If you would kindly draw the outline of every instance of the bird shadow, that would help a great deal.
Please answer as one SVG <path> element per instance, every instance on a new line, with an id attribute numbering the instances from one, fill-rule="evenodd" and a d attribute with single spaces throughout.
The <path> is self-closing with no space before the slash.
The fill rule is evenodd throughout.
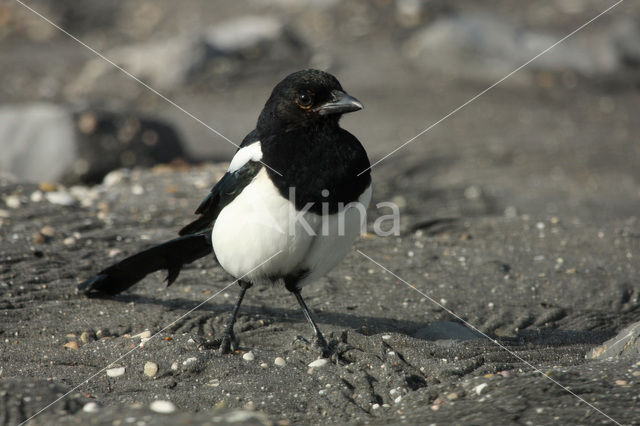
<path id="1" fill-rule="evenodd" d="M 319 323 L 349 329 L 365 336 L 392 333 L 402 334 L 420 340 L 435 342 L 473 341 L 477 342 L 495 340 L 510 346 L 531 345 L 545 347 L 557 347 L 582 344 L 593 345 L 601 344 L 616 334 L 612 331 L 567 330 L 563 329 L 520 330 L 515 337 L 496 336 L 492 334 L 486 335 L 475 332 L 478 336 L 469 338 L 467 333 L 473 331 L 468 327 L 463 338 L 455 331 L 450 335 L 439 333 L 435 336 L 422 332 L 429 326 L 439 322 L 454 323 L 463 327 L 458 321 L 443 321 L 439 319 L 433 322 L 426 322 L 344 312 L 328 311 L 315 311 L 315 317 Z M 243 304 L 240 313 L 245 315 L 268 316 L 276 321 L 286 323 L 307 323 L 303 314 L 299 309 L 292 309 L 262 305 Z M 171 309 L 190 310 L 202 303 L 191 299 L 175 298 L 164 300 L 138 294 L 120 294 L 110 298 L 111 300 L 129 303 L 156 305 Z M 229 314 L 234 307 L 234 303 L 204 303 L 196 309 L 216 315 Z"/>

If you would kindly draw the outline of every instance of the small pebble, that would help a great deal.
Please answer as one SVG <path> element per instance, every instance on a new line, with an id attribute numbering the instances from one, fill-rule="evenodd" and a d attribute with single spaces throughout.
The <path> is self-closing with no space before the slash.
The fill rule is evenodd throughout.
<path id="1" fill-rule="evenodd" d="M 262 362 L 260 365 L 261 368 L 267 368 L 268 366 L 269 365 L 265 362 Z"/>
<path id="2" fill-rule="evenodd" d="M 90 341 L 96 340 L 95 339 L 95 335 L 91 332 L 89 332 L 85 331 L 81 333 L 80 339 L 83 343 L 87 343 Z"/>
<path id="3" fill-rule="evenodd" d="M 456 392 L 452 392 L 447 394 L 447 399 L 451 400 L 455 400 L 459 398 L 459 396 Z"/>
<path id="4" fill-rule="evenodd" d="M 54 228 L 51 226 L 44 226 L 40 231 L 41 234 L 46 237 L 53 237 L 55 234 L 55 228 Z"/>
<path id="5" fill-rule="evenodd" d="M 383 335 L 382 338 L 383 340 L 387 340 L 391 339 L 391 335 Z"/>
<path id="6" fill-rule="evenodd" d="M 30 196 L 30 200 L 35 203 L 42 201 L 44 197 L 42 192 L 40 191 L 34 191 Z"/>
<path id="7" fill-rule="evenodd" d="M 320 358 L 308 364 L 309 367 L 315 368 L 319 368 L 324 366 L 329 363 L 329 360 L 325 358 Z"/>
<path id="8" fill-rule="evenodd" d="M 144 368 L 144 374 L 150 377 L 154 377 L 157 373 L 159 368 L 157 363 L 149 361 L 145 363 Z"/>
<path id="9" fill-rule="evenodd" d="M 177 362 L 175 362 L 171 364 L 171 370 L 175 371 L 178 370 L 179 366 Z"/>
<path id="10" fill-rule="evenodd" d="M 151 337 L 151 332 L 150 330 L 146 330 L 133 336 L 131 337 L 134 338 L 138 338 L 143 339 L 147 338 L 147 339 Z"/>
<path id="11" fill-rule="evenodd" d="M 21 203 L 20 198 L 15 195 L 11 195 L 6 197 L 5 202 L 8 208 L 15 209 L 19 207 L 20 207 Z"/>
<path id="12" fill-rule="evenodd" d="M 43 192 L 52 192 L 57 190 L 57 186 L 55 183 L 47 182 L 41 182 L 39 185 L 39 190 Z"/>
<path id="13" fill-rule="evenodd" d="M 116 367 L 118 368 L 114 368 L 106 370 L 106 373 L 108 377 L 118 377 L 124 375 L 125 371 L 125 367 Z"/>
<path id="14" fill-rule="evenodd" d="M 44 196 L 50 203 L 58 205 L 66 206 L 70 206 L 75 204 L 76 202 L 75 198 L 67 192 L 59 191 L 54 192 L 46 192 Z"/>
<path id="15" fill-rule="evenodd" d="M 68 342 L 63 346 L 70 349 L 78 349 L 79 347 L 78 343 L 75 341 L 70 341 L 72 342 Z"/>
<path id="16" fill-rule="evenodd" d="M 82 411 L 88 413 L 96 413 L 98 412 L 100 407 L 99 406 L 97 403 L 93 402 L 88 402 L 83 406 Z"/>
<path id="17" fill-rule="evenodd" d="M 255 360 L 255 355 L 253 354 L 254 353 L 250 351 L 243 354 L 243 359 L 247 361 L 251 361 Z"/>
<path id="18" fill-rule="evenodd" d="M 487 383 L 483 383 L 474 387 L 474 390 L 477 395 L 481 395 L 484 390 L 488 385 Z"/>
<path id="19" fill-rule="evenodd" d="M 151 403 L 149 408 L 154 412 L 166 414 L 174 412 L 176 409 L 175 405 L 172 402 L 163 400 L 158 400 Z"/>
<path id="20" fill-rule="evenodd" d="M 71 246 L 75 245 L 76 241 L 77 240 L 73 237 L 68 237 L 63 240 L 63 244 L 67 246 Z"/>
<path id="21" fill-rule="evenodd" d="M 189 357 L 191 358 L 187 358 L 183 363 L 184 366 L 186 366 L 197 361 L 197 358 L 193 357 Z"/>
<path id="22" fill-rule="evenodd" d="M 276 357 L 274 361 L 274 364 L 278 366 L 284 366 L 286 365 L 286 361 L 281 357 Z"/>
<path id="23" fill-rule="evenodd" d="M 372 409 L 374 409 L 374 410 L 379 408 L 381 406 L 377 403 L 376 403 L 372 405 Z"/>
<path id="24" fill-rule="evenodd" d="M 628 382 L 625 380 L 617 380 L 615 381 L 616 385 L 620 386 L 624 386 L 627 385 Z"/>

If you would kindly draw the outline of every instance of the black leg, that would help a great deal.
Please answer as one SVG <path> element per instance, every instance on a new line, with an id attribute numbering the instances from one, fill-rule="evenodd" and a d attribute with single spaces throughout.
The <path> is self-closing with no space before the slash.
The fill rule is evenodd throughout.
<path id="1" fill-rule="evenodd" d="M 309 309 L 303 299 L 300 293 L 300 290 L 294 287 L 294 288 L 290 290 L 295 296 L 302 309 L 307 320 L 312 327 L 315 333 L 316 343 L 320 348 L 322 352 L 323 357 L 330 357 L 330 350 L 328 345 L 321 331 L 315 322 L 313 318 Z"/>
<path id="2" fill-rule="evenodd" d="M 233 309 L 231 316 L 228 321 L 226 325 L 225 330 L 223 333 L 219 350 L 223 354 L 227 354 L 231 352 L 232 346 L 233 346 L 235 350 L 236 342 L 235 334 L 233 330 L 237 315 L 247 289 L 249 289 L 252 285 L 251 283 L 243 281 L 238 281 L 241 289 L 237 302 Z"/>

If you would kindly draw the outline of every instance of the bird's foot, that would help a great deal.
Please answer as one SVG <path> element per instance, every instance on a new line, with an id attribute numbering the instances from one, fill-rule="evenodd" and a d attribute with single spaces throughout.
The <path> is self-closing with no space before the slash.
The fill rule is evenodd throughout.
<path id="1" fill-rule="evenodd" d="M 222 354 L 228 354 L 235 351 L 237 348 L 237 343 L 235 335 L 232 331 L 226 331 L 223 335 L 220 342 L 219 351 Z"/>
<path id="2" fill-rule="evenodd" d="M 328 358 L 332 355 L 332 351 L 331 348 L 322 334 L 318 334 L 315 340 L 315 344 L 320 350 L 322 358 Z"/>

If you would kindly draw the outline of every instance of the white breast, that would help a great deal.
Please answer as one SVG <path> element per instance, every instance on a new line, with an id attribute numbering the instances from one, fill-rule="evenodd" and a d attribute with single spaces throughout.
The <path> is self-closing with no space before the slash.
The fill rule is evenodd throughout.
<path id="1" fill-rule="evenodd" d="M 307 212 L 303 217 L 315 235 L 310 234 L 302 222 L 294 220 L 297 213 L 294 205 L 281 195 L 268 177 L 266 170 L 262 169 L 250 184 L 228 205 L 222 210 L 215 223 L 212 233 L 212 242 L 214 251 L 221 266 L 234 277 L 239 278 L 247 274 L 244 279 L 257 283 L 269 281 L 276 277 L 300 272 L 307 269 L 310 273 L 299 284 L 303 286 L 324 275 L 337 265 L 349 251 L 355 239 L 360 233 L 360 211 L 355 207 L 347 207 L 344 212 L 328 216 L 325 221 L 323 234 L 323 218 L 319 215 Z M 371 199 L 371 186 L 359 197 L 365 209 Z M 263 262 L 279 252 L 277 256 L 262 265 Z"/>

